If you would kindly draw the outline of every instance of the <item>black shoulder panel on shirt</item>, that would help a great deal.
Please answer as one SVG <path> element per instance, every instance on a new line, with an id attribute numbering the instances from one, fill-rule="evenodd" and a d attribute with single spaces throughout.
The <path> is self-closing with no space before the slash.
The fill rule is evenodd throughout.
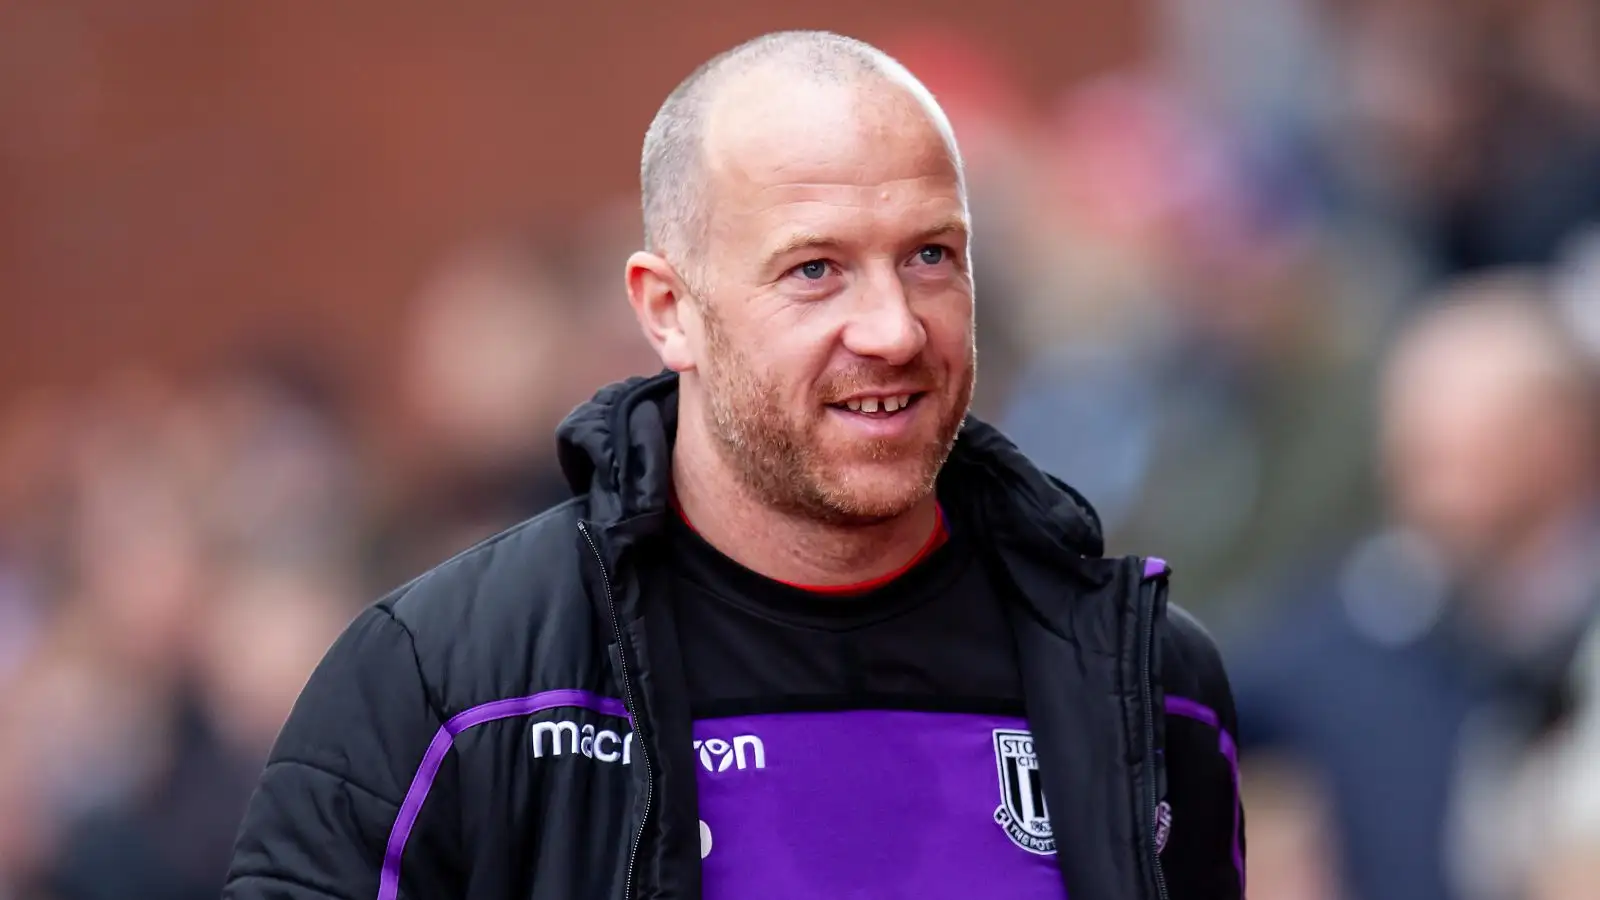
<path id="1" fill-rule="evenodd" d="M 446 716 L 486 702 L 565 687 L 617 696 L 605 656 L 593 649 L 604 644 L 583 569 L 588 559 L 577 524 L 584 512 L 581 497 L 565 503 L 483 541 L 445 561 L 378 603 L 411 634 L 424 681 Z"/>
<path id="2" fill-rule="evenodd" d="M 1177 604 L 1169 604 L 1161 642 L 1163 651 L 1162 666 L 1165 694 L 1188 697 L 1220 711 L 1222 700 L 1231 709 L 1231 694 L 1224 664 L 1215 641 L 1202 624 L 1191 614 Z"/>

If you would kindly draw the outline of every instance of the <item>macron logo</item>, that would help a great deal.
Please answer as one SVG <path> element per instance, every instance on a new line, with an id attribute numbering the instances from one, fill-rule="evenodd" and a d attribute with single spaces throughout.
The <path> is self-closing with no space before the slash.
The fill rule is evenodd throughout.
<path id="1" fill-rule="evenodd" d="M 568 755 L 581 756 L 602 762 L 630 765 L 634 735 L 632 731 L 623 734 L 607 729 L 597 730 L 593 724 L 580 725 L 570 720 L 535 722 L 529 731 L 534 756 L 538 758 Z M 731 742 L 720 738 L 695 741 L 693 746 L 702 767 L 708 772 L 715 773 L 752 768 L 764 769 L 766 765 L 764 744 L 758 736 L 747 734 L 735 737 Z"/>
<path id="2" fill-rule="evenodd" d="M 694 748 L 698 753 L 701 765 L 708 772 L 724 772 L 735 767 L 740 771 L 748 768 L 765 769 L 764 745 L 759 737 L 747 734 L 735 737 L 732 742 L 717 738 L 694 742 Z"/>
<path id="3" fill-rule="evenodd" d="M 628 766 L 631 762 L 631 748 L 634 736 L 632 732 L 622 735 L 608 729 L 596 731 L 594 725 L 586 724 L 580 727 L 572 721 L 537 722 L 530 728 L 534 757 L 560 756 L 564 753 L 592 758 L 605 763 L 620 763 Z"/>

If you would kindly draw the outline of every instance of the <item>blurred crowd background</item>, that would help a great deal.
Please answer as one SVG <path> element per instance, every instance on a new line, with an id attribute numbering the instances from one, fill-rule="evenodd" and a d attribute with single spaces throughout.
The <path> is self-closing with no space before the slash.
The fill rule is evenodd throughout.
<path id="1" fill-rule="evenodd" d="M 1600 897 L 1600 410 L 1592 368 L 1600 354 L 1600 4 L 1589 0 L 1151 0 L 1095 3 L 848 1 L 651 4 L 261 4 L 71 2 L 0 5 L 0 900 L 215 897 L 239 814 L 272 739 L 310 668 L 356 609 L 447 555 L 564 497 L 551 431 L 566 411 L 608 380 L 657 368 L 626 309 L 620 265 L 638 236 L 636 152 L 655 105 L 698 61 L 759 31 L 824 26 L 879 43 L 920 75 L 947 106 L 965 150 L 974 205 L 981 361 L 977 411 L 1098 503 L 1114 550 L 1171 559 L 1177 600 L 1203 616 L 1224 646 L 1239 698 L 1252 896 L 1269 900 L 1567 900 Z"/>

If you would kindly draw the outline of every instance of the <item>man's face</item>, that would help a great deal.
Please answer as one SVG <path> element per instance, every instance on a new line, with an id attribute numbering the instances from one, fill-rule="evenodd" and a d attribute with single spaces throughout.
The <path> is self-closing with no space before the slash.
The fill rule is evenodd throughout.
<path id="1" fill-rule="evenodd" d="M 1565 395 L 1552 385 L 1540 357 L 1549 352 L 1534 339 L 1488 323 L 1467 336 L 1443 335 L 1410 350 L 1391 371 L 1384 404 L 1384 454 L 1393 502 L 1400 520 L 1425 536 L 1468 576 L 1493 566 L 1565 504 L 1563 498 L 1581 492 L 1588 466 L 1582 418 Z"/>
<path id="2" fill-rule="evenodd" d="M 1518 459 L 1519 444 L 1512 429 L 1520 416 L 1518 407 L 1441 380 L 1436 389 L 1424 394 L 1408 384 L 1390 398 L 1384 447 L 1392 499 L 1399 520 L 1421 533 L 1457 567 L 1489 561 L 1497 546 L 1507 542 L 1518 521 L 1530 474 Z"/>
<path id="3" fill-rule="evenodd" d="M 708 143 L 710 221 L 696 299 L 683 314 L 696 365 L 685 385 L 686 404 L 698 406 L 727 463 L 764 502 L 834 522 L 866 523 L 900 514 L 928 495 L 969 407 L 975 373 L 972 282 L 969 265 L 966 203 L 959 173 L 941 134 L 910 95 L 892 86 L 779 90 L 783 103 L 762 105 L 759 83 L 749 97 L 725 97 L 728 115 L 712 115 Z"/>

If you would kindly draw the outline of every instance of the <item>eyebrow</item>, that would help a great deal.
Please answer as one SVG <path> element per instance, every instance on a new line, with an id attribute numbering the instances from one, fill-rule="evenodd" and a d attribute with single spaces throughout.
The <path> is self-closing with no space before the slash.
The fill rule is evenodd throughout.
<path id="1" fill-rule="evenodd" d="M 779 261 L 802 250 L 815 249 L 836 249 L 842 246 L 841 242 L 814 232 L 799 232 L 788 237 L 765 257 L 764 267 L 770 267 Z M 964 237 L 970 232 L 965 218 L 954 216 L 917 234 L 912 242 L 920 244 L 937 238 L 958 235 Z"/>
<path id="2" fill-rule="evenodd" d="M 764 266 L 769 267 L 781 260 L 802 250 L 813 249 L 835 249 L 841 246 L 840 242 L 812 232 L 802 232 L 791 235 L 787 238 L 765 257 Z"/>
<path id="3" fill-rule="evenodd" d="M 948 236 L 953 234 L 966 237 L 970 229 L 965 218 L 954 216 L 920 234 L 917 238 L 917 242 L 924 242 L 936 238 Z"/>

